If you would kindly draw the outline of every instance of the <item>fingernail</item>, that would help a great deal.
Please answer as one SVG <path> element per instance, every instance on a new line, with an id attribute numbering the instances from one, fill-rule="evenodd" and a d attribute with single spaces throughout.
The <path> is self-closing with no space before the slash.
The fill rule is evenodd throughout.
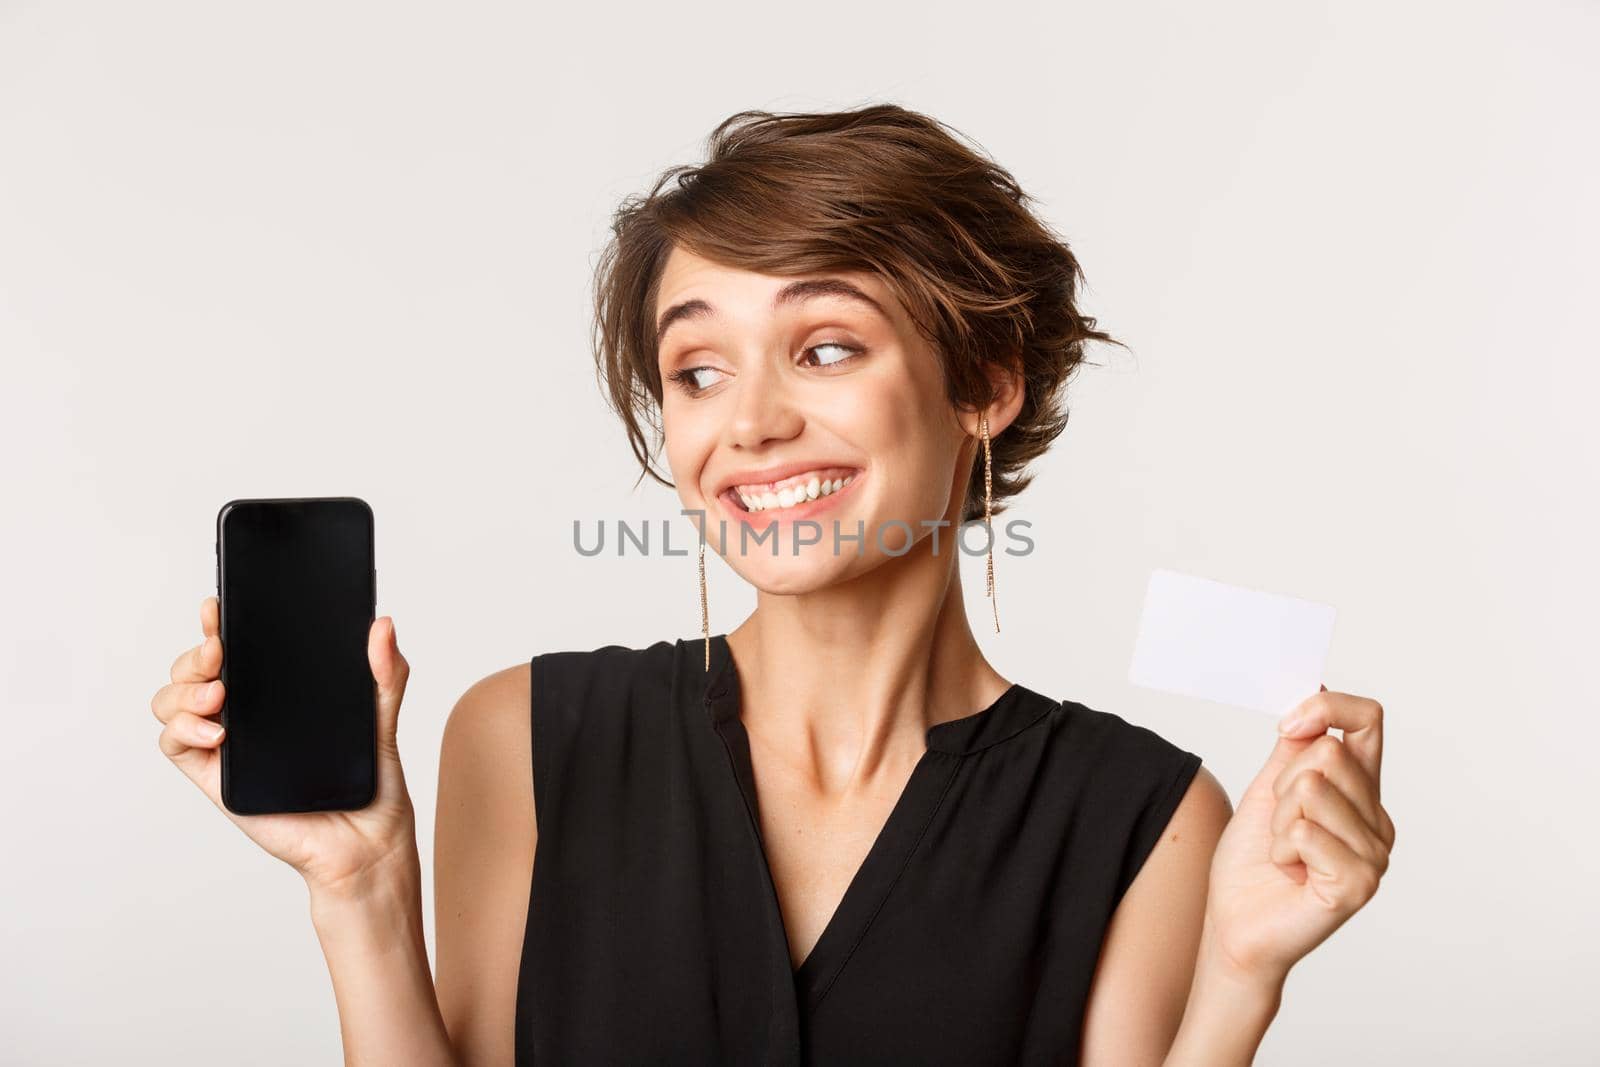
<path id="1" fill-rule="evenodd" d="M 207 721 L 202 724 L 202 733 L 210 740 L 215 740 L 221 737 L 224 731 L 222 726 L 214 722 Z"/>
<path id="2" fill-rule="evenodd" d="M 193 698 L 195 706 L 205 706 L 211 698 L 214 692 L 216 683 L 211 682 L 196 689 Z"/>
<path id="3" fill-rule="evenodd" d="M 1279 732 L 1283 734 L 1293 734 L 1302 725 L 1303 717 L 1297 713 L 1292 712 L 1279 721 Z"/>

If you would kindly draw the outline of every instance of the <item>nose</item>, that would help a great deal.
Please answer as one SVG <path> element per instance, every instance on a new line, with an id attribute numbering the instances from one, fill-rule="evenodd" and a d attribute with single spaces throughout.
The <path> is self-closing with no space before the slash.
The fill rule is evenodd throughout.
<path id="1" fill-rule="evenodd" d="M 732 445 L 749 450 L 757 450 L 771 442 L 791 439 L 799 434 L 803 424 L 803 417 L 794 403 L 782 374 L 775 371 L 767 359 L 745 360 L 745 369 L 735 380 L 736 395 L 730 422 L 727 428 L 727 440 Z"/>

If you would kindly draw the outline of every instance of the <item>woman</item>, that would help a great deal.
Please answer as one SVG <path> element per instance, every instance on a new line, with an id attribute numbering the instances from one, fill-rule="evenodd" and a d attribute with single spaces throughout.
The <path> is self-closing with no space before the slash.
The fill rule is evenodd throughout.
<path id="1" fill-rule="evenodd" d="M 1061 390 L 1091 340 L 1110 341 L 1076 306 L 1079 265 L 1007 174 L 937 122 L 894 106 L 818 115 L 736 114 L 714 132 L 705 166 L 675 169 L 619 210 L 597 282 L 597 360 L 637 457 L 653 477 L 659 432 L 677 494 L 704 531 L 707 539 L 759 593 L 756 611 L 726 635 L 544 654 L 473 684 L 450 714 L 441 756 L 436 845 L 437 979 L 430 976 L 420 913 L 420 865 L 394 731 L 409 669 L 388 616 L 372 624 L 368 654 L 378 689 L 381 771 L 377 801 L 359 812 L 231 818 L 257 843 L 303 873 L 336 993 L 347 1062 L 410 1063 L 1248 1063 L 1277 1008 L 1287 970 L 1367 901 L 1386 867 L 1395 831 L 1379 800 L 1381 709 L 1374 700 L 1325 690 L 1299 705 L 1237 810 L 1197 757 L 1118 717 L 1008 682 L 987 663 L 967 623 L 953 534 L 963 521 L 991 519 L 1029 481 L 1022 471 L 1065 427 Z M 202 644 L 182 654 L 153 702 L 163 751 L 217 802 L 221 647 L 215 598 L 205 599 Z"/>

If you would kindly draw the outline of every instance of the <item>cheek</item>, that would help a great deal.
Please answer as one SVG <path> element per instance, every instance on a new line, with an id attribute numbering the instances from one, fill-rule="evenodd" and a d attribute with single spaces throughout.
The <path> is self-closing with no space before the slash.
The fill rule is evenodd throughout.
<path id="1" fill-rule="evenodd" d="M 943 515 L 948 502 L 956 454 L 936 415 L 946 406 L 942 396 L 932 396 L 904 378 L 858 394 L 859 408 L 856 425 L 868 428 L 859 444 L 888 476 L 888 485 L 878 487 L 880 497 L 892 511 L 923 517 Z"/>
<path id="2" fill-rule="evenodd" d="M 664 437 L 663 454 L 671 477 L 680 495 L 686 502 L 699 496 L 698 483 L 714 445 L 716 426 L 709 417 L 671 397 L 662 404 L 661 423 Z"/>

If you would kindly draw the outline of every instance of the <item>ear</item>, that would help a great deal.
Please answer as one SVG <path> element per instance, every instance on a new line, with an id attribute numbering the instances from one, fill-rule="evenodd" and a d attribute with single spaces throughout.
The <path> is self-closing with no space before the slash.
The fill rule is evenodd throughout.
<path id="1" fill-rule="evenodd" d="M 987 364 L 984 369 L 992 384 L 995 393 L 993 401 L 983 410 L 987 415 L 989 435 L 992 439 L 1013 422 L 1019 413 L 1025 398 L 1026 385 L 1019 365 L 1002 366 L 997 364 Z M 975 408 L 970 411 L 961 411 L 959 417 L 963 431 L 974 438 L 980 435 L 980 409 Z"/>

